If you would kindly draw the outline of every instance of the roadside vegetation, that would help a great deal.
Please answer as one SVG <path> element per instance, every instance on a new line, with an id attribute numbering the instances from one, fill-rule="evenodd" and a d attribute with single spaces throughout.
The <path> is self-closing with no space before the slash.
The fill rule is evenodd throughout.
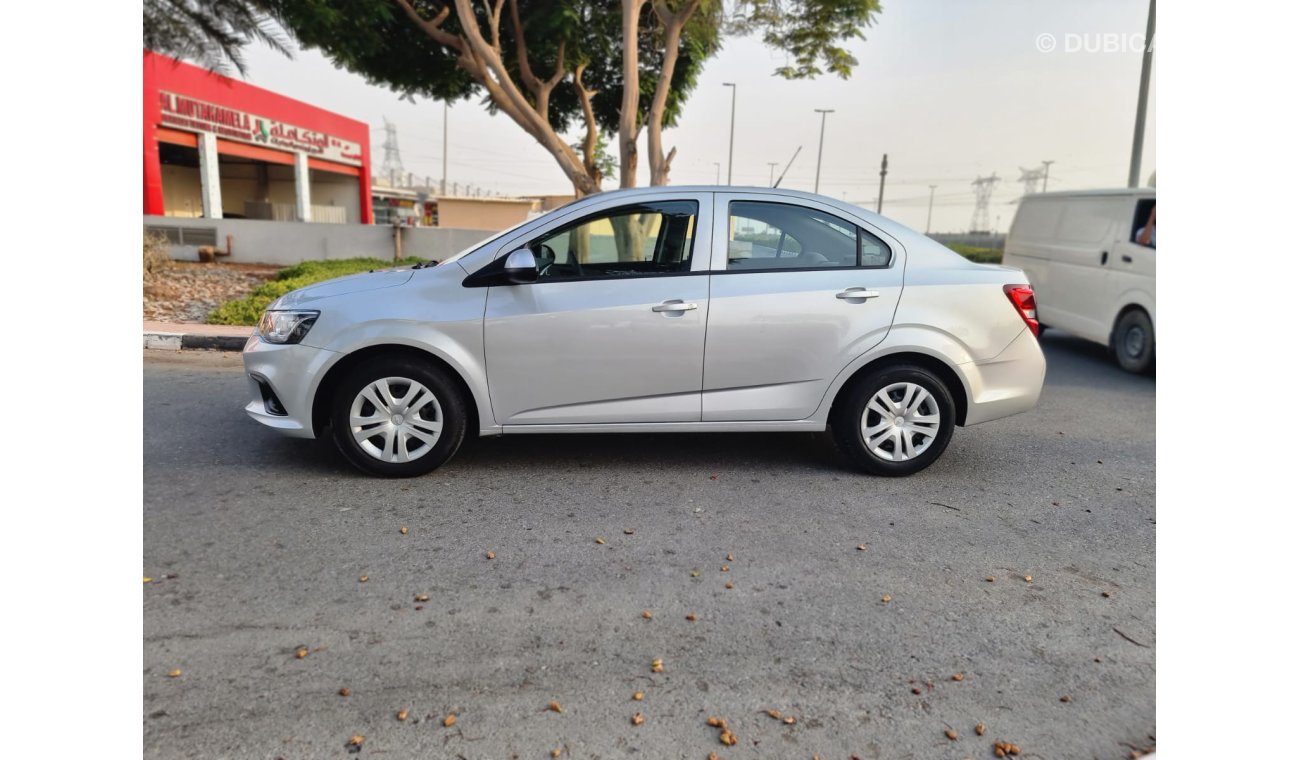
<path id="1" fill-rule="evenodd" d="M 976 263 L 993 264 L 1001 264 L 1003 252 L 999 249 L 973 246 L 953 243 L 948 245 L 949 248 L 970 260 Z"/>
<path id="2" fill-rule="evenodd" d="M 252 326 L 256 324 L 262 313 L 271 302 L 289 292 L 319 282 L 343 276 L 374 270 L 419 263 L 422 259 L 411 257 L 398 262 L 374 258 L 359 258 L 303 262 L 280 270 L 275 277 L 257 288 L 246 297 L 225 302 L 208 317 L 207 322 L 213 324 Z"/>

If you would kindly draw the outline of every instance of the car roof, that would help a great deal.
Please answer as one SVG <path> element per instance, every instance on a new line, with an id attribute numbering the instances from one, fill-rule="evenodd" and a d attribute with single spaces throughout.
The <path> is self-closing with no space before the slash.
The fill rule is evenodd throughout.
<path id="1" fill-rule="evenodd" d="M 795 189 L 732 185 L 667 185 L 616 189 L 585 196 L 561 208 L 567 208 L 588 202 L 635 198 L 639 196 L 669 192 L 698 193 L 751 193 L 797 200 L 813 201 L 861 216 L 894 235 L 904 235 L 913 231 L 897 222 L 864 207 L 825 195 Z"/>

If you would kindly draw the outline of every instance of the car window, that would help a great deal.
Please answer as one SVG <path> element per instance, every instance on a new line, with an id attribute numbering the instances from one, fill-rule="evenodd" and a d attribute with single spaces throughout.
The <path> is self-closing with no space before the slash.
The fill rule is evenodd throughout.
<path id="1" fill-rule="evenodd" d="M 782 203 L 736 201 L 729 204 L 727 267 L 728 271 L 739 270 L 804 269 L 889 266 L 890 250 L 883 241 L 843 219 L 806 207 Z"/>
<path id="2" fill-rule="evenodd" d="M 619 277 L 649 276 L 689 271 L 698 205 L 693 201 L 668 201 L 625 206 L 597 213 L 558 230 L 546 233 L 527 244 L 537 258 L 539 272 L 538 282 Z"/>

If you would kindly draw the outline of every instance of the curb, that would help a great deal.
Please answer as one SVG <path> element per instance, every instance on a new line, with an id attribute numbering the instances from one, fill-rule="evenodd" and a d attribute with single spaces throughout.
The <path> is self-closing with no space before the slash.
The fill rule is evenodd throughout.
<path id="1" fill-rule="evenodd" d="M 248 339 L 249 335 L 209 335 L 192 333 L 145 331 L 143 335 L 143 348 L 165 350 L 197 350 L 242 351 Z"/>

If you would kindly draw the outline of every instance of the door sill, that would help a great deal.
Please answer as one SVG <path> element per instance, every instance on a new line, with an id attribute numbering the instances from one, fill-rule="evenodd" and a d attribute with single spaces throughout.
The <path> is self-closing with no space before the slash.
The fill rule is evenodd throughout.
<path id="1" fill-rule="evenodd" d="M 813 420 L 792 421 L 754 421 L 611 423 L 598 424 L 594 423 L 507 425 L 501 427 L 501 434 L 600 433 L 696 433 L 719 432 L 819 432 L 826 429 L 826 423 Z"/>

